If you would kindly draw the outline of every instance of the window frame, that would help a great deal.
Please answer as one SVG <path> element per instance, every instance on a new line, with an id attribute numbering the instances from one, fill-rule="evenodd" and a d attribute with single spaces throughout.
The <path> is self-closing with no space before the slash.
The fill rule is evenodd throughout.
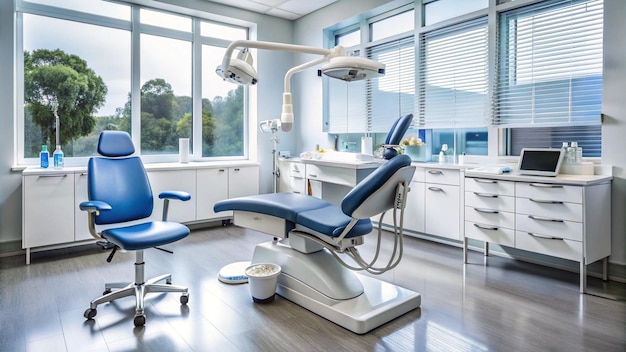
<path id="1" fill-rule="evenodd" d="M 214 75 L 213 71 L 208 67 L 203 74 L 201 46 L 205 44 L 225 48 L 230 44 L 231 40 L 216 37 L 202 36 L 200 32 L 200 24 L 204 22 L 241 29 L 245 31 L 246 39 L 250 39 L 254 27 L 248 27 L 233 18 L 233 23 L 220 22 L 207 18 L 135 4 L 124 4 L 130 7 L 130 20 L 125 20 L 48 5 L 28 2 L 28 0 L 16 0 L 15 8 L 16 24 L 16 37 L 15 41 L 16 53 L 16 98 L 15 131 L 16 140 L 14 154 L 15 165 L 24 166 L 38 165 L 39 157 L 25 157 L 24 149 L 25 145 L 24 104 L 24 56 L 23 17 L 25 13 L 64 20 L 129 31 L 131 38 L 131 78 L 129 76 L 131 101 L 131 135 L 137 154 L 147 163 L 178 162 L 178 153 L 141 155 L 141 121 L 140 106 L 141 98 L 140 91 L 142 83 L 140 79 L 140 45 L 139 36 L 147 34 L 188 41 L 192 48 L 192 59 L 190 63 L 192 74 L 191 82 L 192 116 L 193 152 L 190 156 L 190 161 L 248 160 L 251 154 L 249 136 L 251 110 L 250 106 L 251 94 L 249 87 L 243 87 L 243 112 L 242 155 L 202 157 L 202 78 Z M 190 18 L 192 23 L 191 32 L 187 32 L 140 23 L 139 18 L 140 9 L 162 12 L 168 14 Z M 85 165 L 91 156 L 65 157 L 65 167 Z M 238 87 L 234 85 L 232 91 Z"/>

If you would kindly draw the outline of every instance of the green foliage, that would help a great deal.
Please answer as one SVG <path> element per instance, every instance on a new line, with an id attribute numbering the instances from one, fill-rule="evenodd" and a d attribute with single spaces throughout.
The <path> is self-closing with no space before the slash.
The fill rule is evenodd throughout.
<path id="1" fill-rule="evenodd" d="M 53 110 L 53 104 L 59 104 L 57 109 L 60 120 L 60 137 L 63 145 L 68 145 L 74 140 L 82 136 L 86 136 L 93 130 L 95 123 L 93 116 L 98 109 L 103 106 L 107 92 L 107 88 L 101 77 L 88 67 L 86 61 L 75 55 L 68 54 L 59 49 L 53 50 L 39 49 L 30 53 L 26 51 L 24 55 L 24 90 L 26 109 L 32 124 L 38 126 L 41 137 L 35 139 L 25 138 L 26 142 L 31 141 L 30 145 L 26 143 L 25 154 L 37 154 L 41 147 L 41 141 L 52 146 L 56 145 L 56 121 Z M 69 148 L 64 148 L 67 155 L 71 156 Z"/>

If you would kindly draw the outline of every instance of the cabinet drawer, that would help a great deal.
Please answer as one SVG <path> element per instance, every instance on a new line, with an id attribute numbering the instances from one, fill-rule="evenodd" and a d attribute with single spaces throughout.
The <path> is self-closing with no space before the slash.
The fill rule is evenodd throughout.
<path id="1" fill-rule="evenodd" d="M 510 181 L 495 180 L 491 179 L 471 178 L 465 178 L 465 190 L 473 192 L 495 194 L 511 196 L 515 196 L 515 184 Z"/>
<path id="2" fill-rule="evenodd" d="M 468 221 L 465 221 L 465 237 L 480 240 L 486 242 L 498 243 L 505 246 L 514 247 L 515 243 L 515 234 L 514 230 L 506 228 L 494 226 L 492 227 Z"/>
<path id="3" fill-rule="evenodd" d="M 483 208 L 478 208 L 465 206 L 465 220 L 481 224 L 489 225 L 490 226 L 501 227 L 510 229 L 514 229 L 515 221 L 515 214 L 511 212 L 504 212 L 496 210 L 490 210 Z"/>
<path id="4" fill-rule="evenodd" d="M 518 214 L 531 215 L 537 215 L 545 218 L 549 218 L 557 220 L 565 220 L 578 222 L 582 222 L 583 220 L 582 204 L 578 203 L 567 203 L 556 201 L 546 201 L 523 198 L 516 198 L 516 211 Z"/>
<path id="5" fill-rule="evenodd" d="M 353 187 L 357 182 L 355 169 L 342 168 L 334 167 L 328 167 L 317 165 L 306 165 L 306 174 L 308 179 L 317 180 L 317 181 L 326 182 Z"/>
<path id="6" fill-rule="evenodd" d="M 571 260 L 580 261 L 582 257 L 582 242 L 565 239 L 541 238 L 543 237 L 533 236 L 525 232 L 517 231 L 515 241 L 515 247 L 519 249 L 567 259 Z"/>
<path id="7" fill-rule="evenodd" d="M 306 165 L 302 163 L 292 163 L 294 162 L 290 163 L 289 172 L 289 176 L 296 178 L 301 178 L 301 179 L 305 178 L 306 174 L 305 173 L 306 168 L 305 170 Z"/>
<path id="8" fill-rule="evenodd" d="M 549 218 L 541 216 L 518 214 L 516 214 L 516 229 L 525 233 L 531 233 L 537 235 L 553 238 L 562 238 L 577 241 L 582 241 L 583 226 L 581 222 L 565 221 L 554 221 Z"/>
<path id="9" fill-rule="evenodd" d="M 442 184 L 455 185 L 460 185 L 460 173 L 458 170 L 442 169 L 436 169 L 425 169 L 425 182 Z"/>
<path id="10" fill-rule="evenodd" d="M 465 192 L 465 205 L 478 208 L 484 208 L 503 211 L 511 212 L 515 212 L 515 198 L 511 196 L 504 196 L 490 193 L 478 192 Z"/>
<path id="11" fill-rule="evenodd" d="M 538 200 L 549 201 L 558 201 L 576 203 L 582 203 L 583 194 L 582 187 L 576 186 L 558 185 L 539 183 L 532 183 L 518 182 L 516 185 L 516 195 L 520 197 Z"/>
<path id="12" fill-rule="evenodd" d="M 462 208 L 459 203 L 460 199 L 460 193 L 459 186 L 444 185 L 438 184 L 425 184 L 425 193 L 424 197 L 425 201 L 425 219 L 425 232 L 432 235 L 449 238 L 456 240 L 460 240 L 461 225 L 460 220 L 460 212 Z"/>
<path id="13" fill-rule="evenodd" d="M 306 181 L 304 178 L 294 177 L 290 177 L 290 186 L 293 193 L 306 194 Z"/>

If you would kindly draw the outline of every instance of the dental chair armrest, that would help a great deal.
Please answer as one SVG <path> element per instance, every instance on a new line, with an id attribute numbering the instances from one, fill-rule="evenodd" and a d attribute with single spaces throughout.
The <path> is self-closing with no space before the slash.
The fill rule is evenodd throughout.
<path id="1" fill-rule="evenodd" d="M 112 209 L 111 205 L 105 202 L 101 201 L 85 201 L 80 203 L 79 208 L 83 211 L 87 211 L 89 216 L 88 217 L 88 226 L 89 232 L 94 238 L 98 240 L 102 240 L 104 238 L 98 234 L 95 227 L 95 217 L 99 215 L 100 211 L 107 211 Z"/>
<path id="2" fill-rule="evenodd" d="M 159 198 L 162 199 L 174 199 L 183 201 L 187 201 L 190 200 L 191 196 L 188 192 L 180 191 L 164 191 L 159 194 Z"/>
<path id="3" fill-rule="evenodd" d="M 98 216 L 98 212 L 111 210 L 112 208 L 108 203 L 101 201 L 85 201 L 80 203 L 79 207 L 81 211 L 95 212 Z"/>

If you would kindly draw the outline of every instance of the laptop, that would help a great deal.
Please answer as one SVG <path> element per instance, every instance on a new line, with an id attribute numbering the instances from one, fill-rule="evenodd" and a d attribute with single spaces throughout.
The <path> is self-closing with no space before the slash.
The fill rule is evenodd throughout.
<path id="1" fill-rule="evenodd" d="M 545 176 L 549 176 L 553 177 L 558 175 L 564 157 L 565 151 L 562 149 L 540 148 L 523 148 L 519 158 L 518 169 L 518 173 L 524 175 Z"/>

